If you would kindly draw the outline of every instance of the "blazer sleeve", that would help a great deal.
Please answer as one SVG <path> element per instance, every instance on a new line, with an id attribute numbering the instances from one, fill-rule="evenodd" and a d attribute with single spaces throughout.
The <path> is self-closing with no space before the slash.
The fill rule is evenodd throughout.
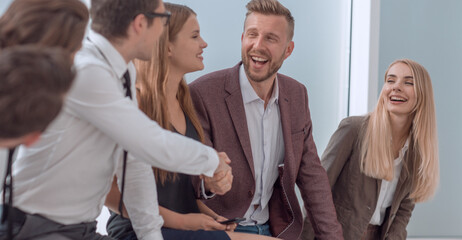
<path id="1" fill-rule="evenodd" d="M 385 235 L 385 239 L 389 240 L 396 239 L 401 240 L 405 240 L 407 237 L 407 232 L 406 228 L 408 224 L 414 208 L 415 204 L 413 200 L 409 198 L 409 193 L 401 202 L 396 214 L 392 214 L 389 216 L 391 223 L 388 233 Z"/>
<path id="2" fill-rule="evenodd" d="M 312 134 L 312 124 L 308 104 L 308 100 L 306 88 L 304 88 L 304 93 L 305 97 L 304 102 L 304 110 L 305 116 L 304 139 L 302 156 L 297 178 L 297 184 L 299 187 L 307 212 L 307 216 L 309 219 L 317 239 L 322 240 L 335 240 L 343 239 L 342 228 L 337 219 L 335 208 L 333 202 L 328 180 L 325 171 L 321 165 L 314 142 Z"/>
<path id="3" fill-rule="evenodd" d="M 332 136 L 321 159 L 321 164 L 326 170 L 330 186 L 333 187 L 345 164 L 349 159 L 353 149 L 354 143 L 356 141 L 360 126 L 359 128 L 362 117 L 350 117 L 342 120 L 338 128 Z M 307 218 L 305 220 L 303 232 L 303 240 L 310 240 L 315 239 L 314 227 L 311 219 Z M 319 237 L 315 238 L 319 240 Z"/>
<path id="4" fill-rule="evenodd" d="M 360 127 L 363 117 L 348 117 L 341 121 L 338 128 L 332 136 L 321 158 L 321 162 L 322 166 L 326 169 L 330 185 L 332 187 L 334 186 L 345 164 L 350 158 L 354 148 L 360 145 L 356 145 L 358 138 Z"/>

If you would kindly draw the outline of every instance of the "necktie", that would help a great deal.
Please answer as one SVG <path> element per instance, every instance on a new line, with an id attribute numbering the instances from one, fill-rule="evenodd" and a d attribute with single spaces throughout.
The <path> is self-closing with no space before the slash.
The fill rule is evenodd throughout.
<path id="1" fill-rule="evenodd" d="M 121 191 L 118 210 L 121 216 L 124 217 L 123 214 L 123 202 L 124 190 L 125 182 L 126 170 L 127 156 L 127 152 L 125 149 L 123 152 L 123 169 L 122 178 Z M 125 96 L 130 98 L 131 99 L 132 99 L 131 90 L 131 81 L 130 76 L 128 70 L 123 74 L 124 81 L 123 86 L 125 90 Z"/>
<path id="2" fill-rule="evenodd" d="M 130 76 L 128 70 L 124 73 L 123 77 L 124 79 L 124 81 L 123 86 L 125 90 L 126 91 L 125 96 L 130 97 L 128 98 L 132 99 L 131 88 L 131 81 Z"/>

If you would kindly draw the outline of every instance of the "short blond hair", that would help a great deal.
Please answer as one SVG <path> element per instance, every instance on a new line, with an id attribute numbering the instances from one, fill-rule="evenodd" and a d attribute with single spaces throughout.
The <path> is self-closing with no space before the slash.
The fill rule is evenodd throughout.
<path id="1" fill-rule="evenodd" d="M 283 16 L 287 20 L 289 28 L 289 40 L 292 40 L 294 33 L 294 19 L 290 11 L 284 6 L 276 0 L 251 0 L 251 1 L 247 3 L 246 8 L 247 8 L 246 19 L 250 14 L 255 13 L 259 13 L 265 15 L 270 15 Z"/>

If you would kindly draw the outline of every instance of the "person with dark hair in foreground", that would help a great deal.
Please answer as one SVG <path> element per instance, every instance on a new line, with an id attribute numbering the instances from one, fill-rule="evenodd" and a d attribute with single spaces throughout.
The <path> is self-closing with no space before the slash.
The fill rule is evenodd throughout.
<path id="1" fill-rule="evenodd" d="M 41 134 L 59 113 L 62 107 L 65 96 L 73 81 L 75 74 L 72 68 L 72 62 L 67 52 L 61 48 L 43 48 L 36 45 L 10 47 L 0 52 L 0 148 L 10 148 L 3 186 L 0 228 L 0 239 L 11 239 L 13 235 L 13 229 L 18 230 L 27 218 L 19 209 L 13 209 L 12 166 L 12 157 L 15 147 L 21 144 L 30 146 L 38 140 Z M 18 239 L 31 237 L 35 236 L 27 233 L 29 225 L 25 223 L 20 233 L 14 232 Z"/>
<path id="2" fill-rule="evenodd" d="M 89 13 L 87 7 L 79 0 L 14 0 L 4 14 L 0 17 L 0 49 L 18 45 L 34 44 L 44 47 L 62 47 L 73 55 L 81 48 L 82 40 L 84 36 L 89 18 Z"/>
<path id="3" fill-rule="evenodd" d="M 12 238 L 13 233 L 12 224 L 14 220 L 23 224 L 25 219 L 25 213 L 17 209 L 13 209 L 12 180 L 12 162 L 13 154 L 17 145 L 22 144 L 29 146 L 36 142 L 49 123 L 56 117 L 61 109 L 66 93 L 70 88 L 74 76 L 70 77 L 62 76 L 58 79 L 55 75 L 71 70 L 74 55 L 80 48 L 89 17 L 88 8 L 80 0 L 14 0 L 0 19 L 0 51 L 6 51 L 10 48 L 20 45 L 35 45 L 39 48 L 58 47 L 67 53 L 63 53 L 65 59 L 59 62 L 52 68 L 45 66 L 47 62 L 53 63 L 53 57 L 37 56 L 37 50 L 26 50 L 16 57 L 10 53 L 11 61 L 21 56 L 25 58 L 29 55 L 30 67 L 24 67 L 24 73 L 16 74 L 14 78 L 14 86 L 8 85 L 2 85 L 2 96 L 3 100 L 1 120 L 2 126 L 7 127 L 8 131 L 1 134 L 0 139 L 0 147 L 10 147 L 4 181 L 3 204 L 0 238 Z M 38 234 L 38 231 L 24 227 L 21 234 L 15 236 L 16 239 L 31 237 L 28 233 Z M 36 225 L 41 223 L 42 219 L 32 218 Z M 12 71 L 18 73 L 23 68 Z M 31 218 L 28 218 L 28 226 L 30 226 Z M 8 70 L 11 65 L 3 66 Z"/>
<path id="4" fill-rule="evenodd" d="M 68 54 L 60 48 L 43 48 L 36 46 L 28 45 L 30 46 L 16 46 L 0 51 L 0 148 L 10 148 L 21 144 L 30 145 L 35 142 L 53 119 L 57 116 L 60 111 L 64 101 L 65 95 L 70 88 L 74 78 L 75 72 L 71 69 L 72 63 Z"/>

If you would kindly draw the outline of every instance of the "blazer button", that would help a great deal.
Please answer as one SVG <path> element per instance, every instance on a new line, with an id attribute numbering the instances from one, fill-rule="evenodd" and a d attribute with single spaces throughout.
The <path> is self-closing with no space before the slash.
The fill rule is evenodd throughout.
<path id="1" fill-rule="evenodd" d="M 250 189 L 248 192 L 248 194 L 249 198 L 253 197 L 253 193 Z"/>

